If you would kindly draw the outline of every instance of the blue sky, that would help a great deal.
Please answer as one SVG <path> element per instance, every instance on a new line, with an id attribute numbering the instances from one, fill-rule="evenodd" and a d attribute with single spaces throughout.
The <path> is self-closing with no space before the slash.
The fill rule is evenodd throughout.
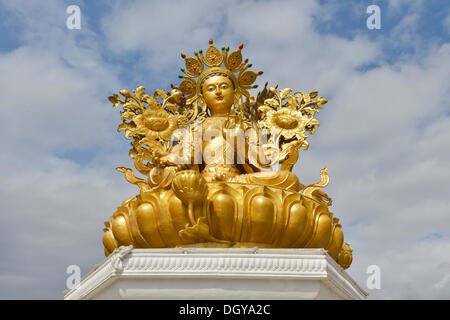
<path id="1" fill-rule="evenodd" d="M 294 171 L 304 184 L 317 182 L 320 168 L 328 166 L 331 182 L 326 191 L 333 199 L 333 211 L 342 223 L 345 237 L 354 249 L 354 262 L 348 272 L 365 289 L 367 266 L 379 265 L 382 272 L 381 289 L 369 291 L 372 299 L 425 298 L 450 298 L 450 203 L 448 199 L 450 174 L 448 142 L 450 138 L 450 5 L 445 0 L 413 1 L 229 1 L 222 3 L 198 1 L 195 7 L 191 2 L 137 1 L 5 1 L 0 1 L 0 73 L 1 110 L 5 121 L 2 127 L 0 165 L 5 169 L 0 174 L 0 298 L 62 299 L 68 265 L 78 264 L 84 275 L 104 259 L 101 241 L 103 224 L 123 200 L 138 193 L 114 168 L 120 166 L 134 167 L 128 157 L 129 142 L 115 130 L 120 116 L 105 98 L 121 89 L 131 90 L 143 84 L 149 93 L 156 89 L 169 89 L 172 82 L 176 84 L 181 64 L 180 51 L 188 54 L 205 47 L 211 36 L 219 47 L 228 45 L 233 48 L 244 42 L 244 53 L 264 75 L 259 81 L 307 92 L 316 90 L 330 101 L 319 115 L 321 126 L 309 139 L 310 149 L 302 153 Z M 66 7 L 73 4 L 81 7 L 81 30 L 66 29 Z M 379 5 L 381 12 L 381 30 L 368 30 L 366 7 L 373 4 Z"/>

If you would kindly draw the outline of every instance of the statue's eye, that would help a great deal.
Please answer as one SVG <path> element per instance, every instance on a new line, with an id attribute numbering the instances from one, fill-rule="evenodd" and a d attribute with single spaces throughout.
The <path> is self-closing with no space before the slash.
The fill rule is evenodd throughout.
<path id="1" fill-rule="evenodd" d="M 207 91 L 211 91 L 209 92 L 214 91 L 214 86 L 209 86 L 207 89 Z"/>
<path id="2" fill-rule="evenodd" d="M 228 85 L 226 84 L 224 84 L 220 87 L 223 89 L 227 89 L 228 87 Z"/>

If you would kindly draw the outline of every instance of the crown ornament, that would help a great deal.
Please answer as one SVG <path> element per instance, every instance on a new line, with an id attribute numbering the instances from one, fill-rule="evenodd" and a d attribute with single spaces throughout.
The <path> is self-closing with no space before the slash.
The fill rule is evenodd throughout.
<path id="1" fill-rule="evenodd" d="M 229 53 L 230 47 L 223 47 L 220 51 L 213 43 L 213 39 L 210 39 L 208 48 L 204 53 L 202 49 L 194 52 L 195 57 L 187 57 L 185 53 L 181 53 L 181 57 L 185 60 L 185 68 L 181 68 L 183 75 L 178 76 L 182 80 L 178 86 L 171 85 L 172 89 L 176 89 L 182 92 L 188 105 L 198 102 L 205 109 L 205 104 L 202 97 L 202 84 L 208 77 L 218 74 L 228 77 L 231 81 L 234 87 L 236 96 L 235 99 L 236 102 L 242 101 L 242 97 L 250 97 L 248 90 L 259 87 L 254 84 L 257 77 L 263 74 L 263 71 L 256 72 L 247 70 L 252 67 L 248 59 L 243 60 L 242 50 L 245 45 L 241 44 L 236 51 Z"/>

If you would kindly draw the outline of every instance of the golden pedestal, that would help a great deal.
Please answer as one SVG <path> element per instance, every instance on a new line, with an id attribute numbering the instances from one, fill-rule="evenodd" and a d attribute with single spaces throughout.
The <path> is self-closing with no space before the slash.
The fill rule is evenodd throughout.
<path id="1" fill-rule="evenodd" d="M 328 204 L 317 197 L 308 197 L 296 192 L 266 186 L 231 183 L 207 183 L 194 172 L 186 176 L 178 175 L 174 181 L 174 187 L 166 190 L 143 192 L 139 195 L 125 201 L 106 224 L 103 240 L 106 256 L 120 246 L 132 245 L 136 248 L 203 247 L 243 248 L 247 247 L 276 248 L 325 248 L 330 256 L 345 268 L 351 263 L 348 246 L 343 243 L 344 238 L 339 221 L 328 209 Z M 177 188 L 186 189 L 192 188 L 192 193 L 201 193 L 200 201 L 193 201 L 193 196 L 185 195 Z M 195 180 L 196 185 L 190 187 L 189 180 Z M 183 184 L 177 183 L 177 179 L 182 180 Z"/>

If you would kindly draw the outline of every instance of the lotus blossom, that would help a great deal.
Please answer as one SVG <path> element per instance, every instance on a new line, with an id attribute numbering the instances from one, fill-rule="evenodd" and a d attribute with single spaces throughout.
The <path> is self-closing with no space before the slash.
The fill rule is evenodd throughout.
<path id="1" fill-rule="evenodd" d="M 295 136 L 299 137 L 303 137 L 306 124 L 308 120 L 300 111 L 294 110 L 287 108 L 282 108 L 277 111 L 273 110 L 267 112 L 265 122 L 264 120 L 264 125 L 270 130 L 271 134 L 280 134 L 287 139 L 289 139 Z"/>
<path id="2" fill-rule="evenodd" d="M 162 109 L 154 109 L 146 109 L 143 113 L 136 116 L 133 120 L 136 125 L 136 129 L 140 131 L 144 131 L 147 138 L 152 139 L 157 139 L 159 138 L 168 141 L 170 140 L 173 133 L 177 127 L 176 122 L 176 117 L 173 115 Z"/>

